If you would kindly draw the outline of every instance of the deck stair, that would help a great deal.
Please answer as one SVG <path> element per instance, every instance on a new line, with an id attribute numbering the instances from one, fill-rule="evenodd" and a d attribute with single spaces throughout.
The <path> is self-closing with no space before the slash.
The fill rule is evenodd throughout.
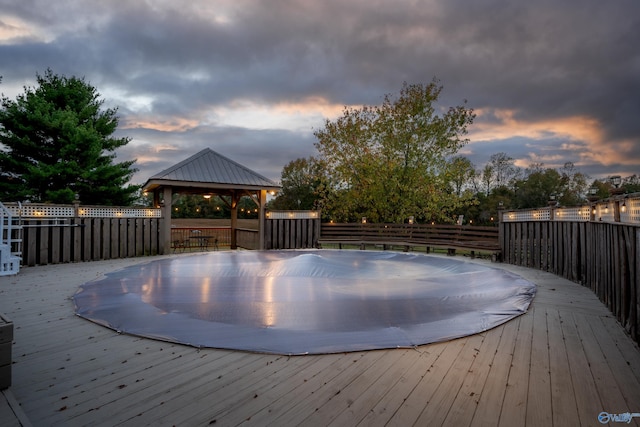
<path id="1" fill-rule="evenodd" d="M 14 215 L 5 205 L 0 202 L 0 276 L 13 275 L 18 273 L 20 268 L 22 251 L 22 230 L 21 217 Z"/>

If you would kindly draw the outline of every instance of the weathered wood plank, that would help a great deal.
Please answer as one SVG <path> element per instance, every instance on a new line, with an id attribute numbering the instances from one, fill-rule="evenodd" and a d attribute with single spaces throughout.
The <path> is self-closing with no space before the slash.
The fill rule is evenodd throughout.
<path id="1" fill-rule="evenodd" d="M 529 386 L 526 415 L 526 424 L 534 426 L 552 425 L 552 414 L 551 391 L 548 344 L 548 334 L 546 318 L 546 311 L 544 308 L 535 306 L 533 310 L 534 324 L 535 333 L 532 338 Z"/>
<path id="2" fill-rule="evenodd" d="M 37 263 L 42 264 L 46 264 L 50 263 L 49 258 L 50 236 L 50 228 L 45 227 L 39 229 L 39 241 L 37 245 L 37 250 L 39 254 L 37 259 Z"/>
<path id="3" fill-rule="evenodd" d="M 277 382 L 272 382 L 271 387 L 258 394 L 249 402 L 245 404 L 243 413 L 230 409 L 216 417 L 216 423 L 222 425 L 274 425 L 274 421 L 282 414 L 289 410 L 296 400 L 290 397 L 303 392 L 309 382 L 322 376 L 324 371 L 337 360 L 348 356 L 344 354 L 338 355 L 329 355 L 319 358 L 312 358 L 309 365 L 292 373 L 290 377 L 284 378 Z"/>
<path id="4" fill-rule="evenodd" d="M 416 421 L 416 425 L 443 425 L 444 421 L 452 407 L 452 405 L 461 388 L 473 362 L 477 358 L 486 335 L 482 334 L 477 334 L 466 339 L 464 350 L 455 359 L 453 364 L 447 373 L 447 382 L 438 384 L 437 392 L 433 395 Z"/>
<path id="5" fill-rule="evenodd" d="M 442 353 L 447 346 L 447 343 L 437 343 L 422 349 L 416 349 L 418 355 L 414 360 L 413 365 L 409 366 L 405 372 L 399 376 L 398 380 L 392 387 L 388 388 L 384 397 L 374 406 L 370 410 L 367 415 L 358 425 L 368 427 L 385 426 L 402 406 L 407 398 L 411 395 L 418 384 L 424 376 L 425 370 L 429 368 Z"/>
<path id="6" fill-rule="evenodd" d="M 502 403 L 502 409 L 500 413 L 499 426 L 510 427 L 525 426 L 530 373 L 531 351 L 533 332 L 533 314 L 530 312 L 519 317 L 518 330 L 514 346 L 512 362 L 511 362 L 507 381 L 505 384 L 504 399 Z"/>
<path id="7" fill-rule="evenodd" d="M 319 388 L 306 394 L 307 398 L 275 420 L 275 425 L 298 425 L 310 422 L 309 417 L 313 416 L 319 409 L 328 404 L 336 401 L 342 390 L 358 378 L 362 373 L 367 372 L 378 360 L 384 356 L 384 352 L 373 352 L 356 353 L 353 357 L 346 360 L 340 360 L 341 363 L 332 366 L 328 371 L 328 376 L 331 380 L 322 383 Z"/>
<path id="8" fill-rule="evenodd" d="M 464 376 L 464 381 L 444 421 L 444 425 L 470 425 L 477 409 L 480 397 L 483 393 L 485 384 L 495 358 L 497 347 L 500 341 L 501 335 L 504 329 L 500 328 L 487 331 L 480 347 L 477 355 L 473 360 L 470 368 Z"/>
<path id="9" fill-rule="evenodd" d="M 629 411 L 640 412 L 632 408 L 640 402 L 640 360 L 634 356 L 638 350 L 628 339 L 621 337 L 624 333 L 618 323 L 613 319 L 604 317 L 599 319 L 602 322 L 594 322 L 590 323 L 591 327 L 602 351 L 612 371 L 612 374 L 625 398 Z"/>
<path id="10" fill-rule="evenodd" d="M 569 363 L 569 357 L 567 353 L 571 352 L 565 345 L 560 316 L 557 310 L 547 308 L 546 312 L 547 316 L 548 340 L 549 362 L 551 394 L 551 399 L 553 406 L 553 425 L 566 426 L 573 424 L 578 418 L 577 408 L 570 370 Z"/>
<path id="11" fill-rule="evenodd" d="M 207 363 L 203 363 L 190 373 L 194 375 L 185 386 L 178 386 L 182 391 L 179 395 L 173 396 L 170 405 L 159 410 L 150 411 L 145 417 L 149 422 L 159 424 L 175 410 L 175 405 L 185 412 L 183 419 L 184 425 L 206 425 L 217 420 L 217 417 L 227 412 L 238 405 L 244 406 L 253 400 L 273 383 L 279 381 L 285 377 L 292 371 L 303 369 L 310 363 L 312 359 L 298 358 L 289 358 L 285 356 L 260 356 L 249 354 L 246 360 L 249 362 L 236 369 L 236 363 L 231 363 L 226 369 L 216 370 L 210 369 Z M 130 418 L 134 426 L 136 418 Z M 131 410 L 137 409 L 133 405 Z"/>
<path id="12" fill-rule="evenodd" d="M 19 419 L 15 416 L 13 411 L 11 407 L 5 394 L 11 391 L 0 391 L 0 421 L 1 419 L 4 427 L 23 427 Z"/>
<path id="13" fill-rule="evenodd" d="M 35 221 L 26 221 L 25 224 L 23 239 L 23 247 L 27 252 L 26 256 L 23 255 L 23 265 L 27 265 L 31 266 L 36 265 L 37 261 L 37 242 L 36 229 L 30 227 Z"/>
<path id="14" fill-rule="evenodd" d="M 497 426 L 499 422 L 508 380 L 510 369 L 515 355 L 514 351 L 520 318 L 518 318 L 506 323 L 502 329 L 499 344 L 495 352 L 495 357 L 491 363 L 486 383 L 479 397 L 477 407 L 470 425 L 472 426 Z"/>
<path id="15" fill-rule="evenodd" d="M 427 366 L 425 371 L 421 375 L 421 379 L 417 386 L 413 389 L 411 394 L 405 398 L 404 404 L 398 410 L 388 424 L 390 426 L 401 426 L 414 425 L 416 421 L 435 394 L 436 390 L 447 374 L 457 356 L 458 357 L 465 347 L 466 339 L 460 339 L 449 342 L 444 350 L 431 365 Z"/>
<path id="16" fill-rule="evenodd" d="M 380 404 L 393 388 L 404 379 L 406 379 L 406 374 L 421 358 L 421 353 L 415 349 L 403 351 L 400 359 L 389 368 L 381 371 L 380 377 L 366 389 L 364 393 L 357 395 L 353 403 L 348 406 L 348 408 L 332 421 L 332 425 L 359 424 L 366 424 L 365 420 L 368 415 L 372 414 L 375 407 Z M 374 368 L 381 369 L 384 367 L 378 364 Z M 376 414 L 377 418 L 383 418 Z"/>
<path id="17" fill-rule="evenodd" d="M 574 322 L 568 321 L 564 328 L 571 331 L 572 336 L 577 334 L 580 338 L 584 351 L 584 357 L 586 361 L 582 361 L 582 366 L 577 368 L 587 368 L 588 372 L 583 373 L 589 383 L 576 384 L 576 387 L 582 386 L 591 387 L 593 391 L 590 401 L 581 399 L 579 411 L 589 415 L 583 421 L 593 422 L 599 412 L 604 411 L 615 413 L 621 413 L 629 410 L 622 393 L 615 380 L 614 375 L 607 359 L 599 345 L 594 333 L 602 333 L 603 329 L 596 327 L 594 331 L 591 326 L 594 323 L 601 323 L 598 317 L 573 314 Z"/>
<path id="18" fill-rule="evenodd" d="M 386 357 L 377 359 L 374 365 L 365 372 L 361 372 L 356 378 L 340 390 L 320 407 L 309 417 L 302 422 L 307 425 L 329 425 L 333 423 L 340 425 L 347 423 L 357 424 L 366 414 L 369 408 L 379 401 L 381 391 L 373 384 L 379 384 L 384 386 L 385 380 L 389 380 L 388 376 L 383 378 L 384 374 L 389 371 L 393 374 L 397 373 L 399 368 L 401 369 L 402 357 L 413 351 L 404 349 Z"/>
<path id="19" fill-rule="evenodd" d="M 101 419 L 96 414 L 109 413 L 109 405 L 119 401 L 117 413 L 126 412 L 127 407 L 140 399 L 145 395 L 153 396 L 144 389 L 151 387 L 153 383 L 150 379 L 168 384 L 175 380 L 184 380 L 189 373 L 184 366 L 176 366 L 176 362 L 188 353 L 179 348 L 173 348 L 173 354 L 166 358 L 160 357 L 156 351 L 155 358 L 160 359 L 157 363 L 147 358 L 141 358 L 139 362 L 135 359 L 140 356 L 132 355 L 122 357 L 111 363 L 111 369 L 78 375 L 71 384 L 57 386 L 55 377 L 41 385 L 45 388 L 57 389 L 57 394 L 48 394 L 46 398 L 34 401 L 30 417 L 34 423 L 39 423 L 45 420 L 72 420 L 75 424 L 88 425 Z M 137 363 L 144 363 L 145 369 L 142 373 Z M 109 421 L 115 421 L 116 413 L 109 415 Z M 74 401 L 74 408 L 70 408 L 66 403 L 70 401 Z M 120 400 L 127 395 L 131 396 L 125 403 Z M 66 389 L 67 393 L 60 397 L 60 391 Z M 103 381 L 97 382 L 98 377 L 104 377 Z M 95 358 L 93 362 L 94 366 L 100 358 Z M 167 346 L 165 350 L 171 349 Z"/>
<path id="20" fill-rule="evenodd" d="M 587 330 L 582 328 L 583 334 L 578 334 L 576 326 L 577 321 L 568 314 L 563 317 L 562 329 L 565 337 L 566 345 L 570 350 L 567 354 L 569 358 L 569 366 L 578 413 L 579 420 L 581 425 L 586 425 L 595 424 L 598 413 L 602 411 L 601 401 L 596 388 L 588 357 L 584 347 L 584 340 L 588 340 L 590 337 L 583 333 Z"/>

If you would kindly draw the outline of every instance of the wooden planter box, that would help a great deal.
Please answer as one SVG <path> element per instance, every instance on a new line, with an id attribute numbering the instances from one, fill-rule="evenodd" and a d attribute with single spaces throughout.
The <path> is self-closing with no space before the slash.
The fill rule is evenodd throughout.
<path id="1" fill-rule="evenodd" d="M 11 353 L 13 337 L 13 323 L 4 315 L 0 314 L 0 390 L 7 389 L 11 384 L 11 371 L 12 357 Z"/>

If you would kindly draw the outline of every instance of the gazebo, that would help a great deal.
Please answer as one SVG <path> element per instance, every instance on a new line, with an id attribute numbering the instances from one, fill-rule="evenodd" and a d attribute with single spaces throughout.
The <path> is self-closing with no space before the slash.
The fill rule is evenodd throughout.
<path id="1" fill-rule="evenodd" d="M 231 248 L 236 250 L 237 208 L 238 202 L 242 196 L 251 196 L 259 208 L 259 248 L 264 250 L 264 231 L 266 198 L 267 192 L 280 190 L 280 186 L 267 178 L 232 160 L 208 148 L 207 148 L 169 168 L 150 177 L 143 186 L 143 191 L 153 194 L 154 205 L 162 207 L 162 216 L 168 220 L 164 222 L 162 233 L 164 245 L 164 252 L 169 254 L 171 242 L 171 227 L 172 199 L 173 193 L 227 196 L 231 199 L 229 205 L 231 212 Z"/>

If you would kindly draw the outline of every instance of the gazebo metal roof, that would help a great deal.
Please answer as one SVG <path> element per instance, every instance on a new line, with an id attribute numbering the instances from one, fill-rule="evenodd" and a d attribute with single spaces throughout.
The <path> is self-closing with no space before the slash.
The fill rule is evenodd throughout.
<path id="1" fill-rule="evenodd" d="M 267 178 L 232 160 L 210 149 L 206 148 L 173 166 L 158 173 L 149 178 L 142 188 L 146 191 L 154 191 L 160 187 L 169 186 L 176 188 L 184 187 L 201 190 L 245 190 L 249 191 L 279 189 L 279 185 Z"/>

